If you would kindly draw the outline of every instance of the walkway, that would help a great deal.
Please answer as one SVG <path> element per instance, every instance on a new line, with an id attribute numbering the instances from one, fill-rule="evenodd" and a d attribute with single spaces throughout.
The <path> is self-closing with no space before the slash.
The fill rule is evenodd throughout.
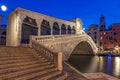
<path id="1" fill-rule="evenodd" d="M 120 79 L 114 77 L 103 73 L 102 72 L 98 73 L 82 73 L 78 71 L 67 63 L 66 61 L 64 64 L 63 62 L 63 66 L 64 70 L 68 73 L 68 77 L 64 80 L 120 80 Z"/>

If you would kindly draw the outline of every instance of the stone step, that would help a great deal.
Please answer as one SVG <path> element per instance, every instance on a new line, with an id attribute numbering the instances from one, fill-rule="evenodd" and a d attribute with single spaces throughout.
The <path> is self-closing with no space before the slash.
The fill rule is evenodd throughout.
<path id="1" fill-rule="evenodd" d="M 3 57 L 14 57 L 12 56 L 16 57 L 20 57 L 29 56 L 33 56 L 33 54 L 22 54 L 16 53 L 18 54 L 1 54 L 0 52 L 0 58 Z"/>
<path id="2" fill-rule="evenodd" d="M 5 74 L 0 74 L 0 79 L 5 79 L 14 77 L 27 74 L 35 72 L 40 71 L 44 69 L 48 68 L 52 68 L 54 66 L 50 65 L 46 65 L 48 66 L 36 67 L 32 68 L 18 71 L 14 72 L 4 73 Z M 44 71 L 45 71 L 46 70 L 44 70 Z M 14 80 L 14 79 L 13 78 L 13 80 Z"/>
<path id="3" fill-rule="evenodd" d="M 13 59 L 9 60 L 11 59 L 7 60 L 0 60 L 0 64 L 6 64 L 19 62 L 30 61 L 36 61 L 34 60 L 38 61 L 45 60 L 44 58 L 23 58 L 19 59 L 15 58 L 17 59 Z"/>
<path id="4" fill-rule="evenodd" d="M 63 71 L 62 73 L 55 76 L 51 78 L 48 79 L 50 80 L 63 80 L 67 78 L 67 72 Z"/>
<path id="5" fill-rule="evenodd" d="M 61 71 L 55 70 L 53 71 L 52 71 L 48 73 L 44 74 L 40 76 L 34 77 L 36 78 L 29 79 L 32 80 L 48 80 L 48 79 L 58 75 L 61 74 Z"/>
<path id="6" fill-rule="evenodd" d="M 63 80 L 67 77 L 66 76 L 63 72 L 60 71 L 59 72 L 57 68 L 44 58 L 34 50 L 31 49 L 26 47 L 1 47 L 0 45 L 0 80 L 50 80 L 48 79 L 53 80 Z"/>
<path id="7" fill-rule="evenodd" d="M 3 64 L 5 64 L 16 63 L 28 61 L 37 61 L 37 59 L 33 58 L 32 59 L 28 58 L 24 58 L 26 59 L 18 59 L 8 60 L 0 61 L 0 65 Z"/>
<path id="8" fill-rule="evenodd" d="M 42 64 L 36 63 L 38 64 L 25 65 L 13 67 L 8 68 L 0 69 L 0 74 L 9 73 L 9 72 L 13 72 L 21 70 L 28 69 L 36 67 L 41 67 L 47 65 L 51 64 L 49 63 L 51 62 L 47 62 L 45 63 L 40 63 Z"/>
<path id="9" fill-rule="evenodd" d="M 56 68 L 52 67 L 51 68 L 47 68 L 40 71 L 41 70 L 37 71 L 36 71 L 22 75 L 17 76 L 15 77 L 9 78 L 6 80 L 29 80 L 34 77 L 43 75 L 44 74 L 51 72 L 56 70 Z M 34 78 L 34 80 L 35 80 L 35 79 Z"/>
<path id="10" fill-rule="evenodd" d="M 11 60 L 22 59 L 36 58 L 32 56 L 30 56 L 18 57 L 13 56 L 11 57 L 2 57 L 1 56 L 0 61 L 6 61 L 9 60 L 7 61 Z"/>
<path id="11" fill-rule="evenodd" d="M 36 61 L 32 60 L 34 61 L 30 61 L 18 62 L 14 63 L 4 64 L 0 65 L 0 69 L 5 68 L 13 67 L 18 66 L 28 65 L 32 64 L 41 63 L 48 62 L 44 60 L 39 61 L 35 60 Z"/>

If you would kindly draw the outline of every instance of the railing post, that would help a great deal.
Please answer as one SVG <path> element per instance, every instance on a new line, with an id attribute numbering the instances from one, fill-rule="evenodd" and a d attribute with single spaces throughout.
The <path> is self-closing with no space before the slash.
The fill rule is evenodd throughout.
<path id="1" fill-rule="evenodd" d="M 54 57 L 53 58 L 54 65 L 58 68 L 58 70 L 62 71 L 63 67 L 62 66 L 62 52 L 58 52 L 57 54 L 53 54 Z"/>

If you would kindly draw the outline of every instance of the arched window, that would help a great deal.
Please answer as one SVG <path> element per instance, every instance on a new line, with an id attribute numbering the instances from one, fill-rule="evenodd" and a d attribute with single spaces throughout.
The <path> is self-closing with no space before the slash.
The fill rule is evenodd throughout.
<path id="1" fill-rule="evenodd" d="M 66 34 L 66 26 L 63 24 L 62 23 L 61 30 L 61 34 Z"/>
<path id="2" fill-rule="evenodd" d="M 2 35 L 6 35 L 6 31 L 4 31 L 3 30 Z"/>
<path id="3" fill-rule="evenodd" d="M 56 21 L 53 25 L 53 35 L 59 35 L 60 33 L 60 31 L 59 26 L 57 22 Z"/>
<path id="4" fill-rule="evenodd" d="M 42 35 L 50 35 L 51 34 L 51 30 L 49 22 L 45 20 L 43 20 L 41 24 L 41 32 L 40 30 L 41 34 Z"/>
<path id="5" fill-rule="evenodd" d="M 76 32 L 74 25 L 72 29 L 72 34 L 75 34 Z"/>
<path id="6" fill-rule="evenodd" d="M 30 35 L 38 35 L 38 31 L 37 24 L 35 19 L 31 19 L 33 18 L 27 16 L 23 21 L 22 26 L 22 30 L 21 39 L 21 43 L 26 44 L 30 43 L 29 42 L 29 39 Z"/>
<path id="7" fill-rule="evenodd" d="M 71 27 L 69 25 L 67 29 L 69 35 L 70 33 L 71 35 Z"/>

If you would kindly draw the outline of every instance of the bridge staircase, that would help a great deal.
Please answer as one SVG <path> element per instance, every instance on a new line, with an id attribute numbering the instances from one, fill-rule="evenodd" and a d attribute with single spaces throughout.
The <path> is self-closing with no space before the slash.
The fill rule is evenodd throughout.
<path id="1" fill-rule="evenodd" d="M 43 58 L 43 57 L 39 55 L 41 54 L 35 54 L 38 53 L 34 50 L 28 47 L 12 47 L 0 46 L 0 80 L 63 80 L 67 77 L 67 73 L 65 71 L 61 70 L 60 70 L 49 61 L 45 58 Z"/>

